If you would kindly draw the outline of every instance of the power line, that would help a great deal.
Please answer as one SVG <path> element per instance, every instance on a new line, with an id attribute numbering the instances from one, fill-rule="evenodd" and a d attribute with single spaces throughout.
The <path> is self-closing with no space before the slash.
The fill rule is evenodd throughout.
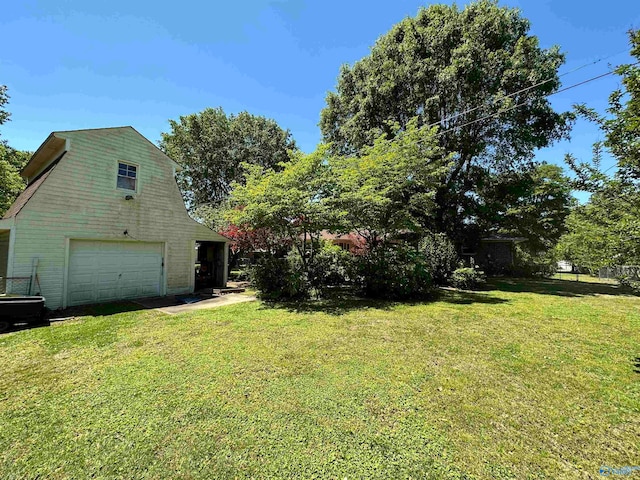
<path id="1" fill-rule="evenodd" d="M 442 135 L 451 131 L 462 128 L 469 125 L 497 116 L 529 103 L 525 101 L 494 113 L 486 115 L 482 117 L 463 124 L 441 132 L 437 135 Z M 551 93 L 544 95 L 544 97 L 549 97 L 591 82 L 605 77 L 614 74 L 614 70 L 606 73 L 602 74 L 574 84 Z M 640 62 L 636 62 L 628 66 L 635 66 L 640 64 Z"/>
<path id="2" fill-rule="evenodd" d="M 502 114 L 515 109 L 528 103 L 528 101 L 523 102 L 487 115 L 452 128 L 438 132 L 435 137 L 438 137 L 456 129 L 460 129 L 473 124 Z M 591 82 L 614 74 L 616 71 L 611 71 L 587 79 L 542 96 L 543 98 L 552 96 Z M 565 73 L 560 76 L 569 74 L 586 67 L 617 55 L 622 52 L 619 52 L 587 64 L 582 65 L 571 71 Z M 428 125 L 427 128 L 431 128 L 439 125 L 444 121 L 449 120 L 478 109 L 480 106 L 472 109 L 432 124 Z M 640 65 L 640 61 L 627 65 L 631 67 Z M 418 146 L 426 140 L 418 140 L 413 144 Z M 392 147 L 390 151 L 398 150 L 400 147 Z M 507 97 L 515 95 L 521 91 L 507 95 Z M 611 165 L 604 173 L 616 165 Z M 535 88 L 535 85 L 524 90 Z"/>
<path id="3" fill-rule="evenodd" d="M 626 52 L 626 49 L 621 51 L 582 65 L 560 75 L 557 78 L 561 78 L 565 76 L 580 70 L 589 66 L 591 66 Z M 482 108 L 482 106 L 477 106 L 441 120 L 433 123 L 427 127 L 430 128 L 444 123 Z M 515 96 L 553 81 L 556 77 L 550 77 L 546 79 L 527 87 L 507 95 L 504 98 Z"/>
<path id="4" fill-rule="evenodd" d="M 468 122 L 450 129 L 441 131 L 436 134 L 436 138 L 453 130 L 460 129 L 473 124 L 502 114 L 515 109 L 528 103 L 526 101 L 494 113 L 486 115 L 480 118 Z M 606 73 L 598 75 L 576 83 L 545 95 L 542 97 L 549 97 L 569 90 L 616 73 L 614 70 Z M 413 143 L 415 145 L 421 145 L 425 140 L 419 140 Z M 395 151 L 401 148 L 397 146 L 393 146 L 389 151 Z M 633 67 L 634 66 L 640 65 L 640 61 L 628 65 Z M 616 165 L 613 165 L 602 173 L 605 173 Z M 430 128 L 436 125 L 430 125 L 426 128 Z"/>

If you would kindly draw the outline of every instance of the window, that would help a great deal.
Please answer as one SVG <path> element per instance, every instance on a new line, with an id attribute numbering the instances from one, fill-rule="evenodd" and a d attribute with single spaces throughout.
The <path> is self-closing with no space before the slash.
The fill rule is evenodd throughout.
<path id="1" fill-rule="evenodd" d="M 119 161 L 118 166 L 117 187 L 123 189 L 135 191 L 136 190 L 137 170 L 136 166 L 120 162 Z"/>
<path id="2" fill-rule="evenodd" d="M 346 251 L 350 251 L 350 244 L 345 242 L 338 242 L 337 245 L 338 246 L 343 250 Z"/>

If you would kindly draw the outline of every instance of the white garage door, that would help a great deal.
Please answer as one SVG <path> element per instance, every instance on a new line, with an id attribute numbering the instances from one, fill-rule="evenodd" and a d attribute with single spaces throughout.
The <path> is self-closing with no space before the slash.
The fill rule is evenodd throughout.
<path id="1" fill-rule="evenodd" d="M 74 240 L 70 244 L 70 252 L 67 291 L 68 289 L 68 306 L 160 295 L 162 282 L 162 261 L 163 243 L 86 241 Z"/>

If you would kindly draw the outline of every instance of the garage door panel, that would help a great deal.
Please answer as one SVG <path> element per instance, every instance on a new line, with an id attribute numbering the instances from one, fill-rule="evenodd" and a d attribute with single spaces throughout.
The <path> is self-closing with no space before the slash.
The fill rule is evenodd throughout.
<path id="1" fill-rule="evenodd" d="M 117 293 L 116 293 L 112 290 L 98 290 L 96 293 L 96 303 L 106 302 L 111 301 L 119 300 L 120 298 Z"/>
<path id="2" fill-rule="evenodd" d="M 93 292 L 74 292 L 70 295 L 69 302 L 70 305 L 79 305 L 85 303 L 91 303 L 93 300 Z"/>
<path id="3" fill-rule="evenodd" d="M 94 272 L 93 275 L 97 276 L 99 284 L 112 283 L 117 283 L 119 275 L 117 272 Z"/>
<path id="4" fill-rule="evenodd" d="M 161 294 L 162 274 L 162 257 L 163 247 L 162 243 L 83 241 L 71 241 L 68 278 L 68 305 L 75 305 L 157 295 Z"/>
<path id="5" fill-rule="evenodd" d="M 80 286 L 90 283 L 92 281 L 93 273 L 94 272 L 76 271 L 76 273 L 73 278 L 70 282 L 71 285 L 75 285 Z"/>

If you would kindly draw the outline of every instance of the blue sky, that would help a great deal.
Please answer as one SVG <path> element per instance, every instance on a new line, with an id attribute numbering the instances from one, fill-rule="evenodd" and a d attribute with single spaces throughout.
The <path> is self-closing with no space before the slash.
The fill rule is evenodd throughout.
<path id="1" fill-rule="evenodd" d="M 275 119 L 282 127 L 289 128 L 301 149 L 311 151 L 320 140 L 319 119 L 326 92 L 334 88 L 340 65 L 358 60 L 367 54 L 371 45 L 395 23 L 429 4 L 412 0 L 384 1 L 306 1 L 248 0 L 241 2 L 200 1 L 164 2 L 133 1 L 23 0 L 4 4 L 0 27 L 4 39 L 0 62 L 0 83 L 9 86 L 11 121 L 0 127 L 0 133 L 14 148 L 33 150 L 54 130 L 131 125 L 155 143 L 169 127 L 168 119 L 221 105 L 228 114 L 244 110 Z M 584 1 L 568 0 L 505 0 L 501 4 L 520 8 L 532 24 L 532 33 L 538 35 L 543 48 L 558 44 L 568 57 L 561 74 L 603 57 L 616 56 L 563 77 L 566 86 L 608 71 L 610 64 L 629 62 L 627 29 L 640 27 L 640 4 L 635 0 Z M 566 109 L 578 101 L 603 111 L 609 94 L 620 82 L 612 76 L 552 97 L 555 108 Z M 599 131 L 582 121 L 575 128 L 571 142 L 563 142 L 540 152 L 538 158 L 559 163 L 567 151 L 587 159 Z"/>

